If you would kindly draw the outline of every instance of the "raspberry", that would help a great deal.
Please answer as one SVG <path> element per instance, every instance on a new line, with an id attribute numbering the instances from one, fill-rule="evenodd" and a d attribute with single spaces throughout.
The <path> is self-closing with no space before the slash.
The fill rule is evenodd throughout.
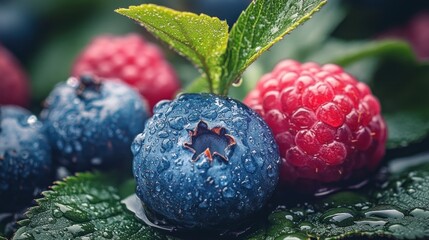
<path id="1" fill-rule="evenodd" d="M 155 107 L 153 117 L 149 119 L 143 132 L 136 137 L 132 145 L 134 157 L 134 174 L 137 184 L 137 195 L 143 202 L 152 215 L 157 215 L 176 225 L 186 228 L 202 228 L 207 229 L 237 226 L 263 207 L 273 192 L 278 182 L 280 157 L 274 138 L 268 126 L 256 113 L 240 102 L 210 94 L 184 94 L 174 100 L 161 102 Z"/>
<path id="2" fill-rule="evenodd" d="M 4 48 L 0 44 L 0 105 L 15 105 L 24 106 L 28 105 L 29 99 L 29 86 L 27 78 L 24 73 L 21 67 L 11 53 Z"/>
<path id="3" fill-rule="evenodd" d="M 256 88 L 245 98 L 244 103 L 259 113 L 271 128 L 279 145 L 282 162 L 280 178 L 283 184 L 291 186 L 299 182 L 310 183 L 309 187 L 319 183 L 325 184 L 354 178 L 361 173 L 375 170 L 384 154 L 387 131 L 385 123 L 380 113 L 381 109 L 378 101 L 372 94 L 368 86 L 363 83 L 357 81 L 340 67 L 332 64 L 320 65 L 310 62 L 302 64 L 292 60 L 286 60 L 279 63 L 272 72 L 263 76 L 258 83 Z"/>
<path id="4" fill-rule="evenodd" d="M 76 61 L 72 71 L 72 76 L 77 76 L 90 73 L 103 78 L 117 78 L 136 88 L 139 92 L 148 102 L 150 109 L 160 100 L 173 98 L 180 87 L 177 77 L 173 69 L 165 60 L 159 48 L 153 44 L 147 42 L 140 36 L 136 34 L 131 34 L 124 36 L 100 36 L 94 39 L 79 56 Z"/>

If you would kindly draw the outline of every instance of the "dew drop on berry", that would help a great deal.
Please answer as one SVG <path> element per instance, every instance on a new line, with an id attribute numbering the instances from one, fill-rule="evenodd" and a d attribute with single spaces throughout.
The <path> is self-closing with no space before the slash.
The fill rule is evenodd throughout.
<path id="1" fill-rule="evenodd" d="M 272 178 L 276 176 L 276 172 L 272 166 L 273 165 L 268 165 L 267 169 L 267 173 L 268 177 Z"/>
<path id="2" fill-rule="evenodd" d="M 143 135 L 142 133 L 137 135 L 132 143 L 131 148 L 131 152 L 132 150 L 133 155 L 137 155 L 143 145 L 144 139 L 144 133 Z"/>
<path id="3" fill-rule="evenodd" d="M 223 197 L 227 198 L 231 198 L 235 197 L 236 193 L 231 187 L 225 187 L 224 189 L 223 187 L 222 193 Z"/>
<path id="4" fill-rule="evenodd" d="M 186 120 L 182 117 L 174 117 L 176 118 L 172 118 L 169 122 L 170 127 L 176 130 L 182 130 L 186 122 Z"/>
<path id="5" fill-rule="evenodd" d="M 208 201 L 209 200 L 205 199 L 198 205 L 200 207 L 198 208 L 205 209 L 209 207 Z"/>
<path id="6" fill-rule="evenodd" d="M 202 116 L 210 120 L 212 120 L 216 118 L 217 116 L 217 112 L 213 109 L 208 109 L 202 113 Z"/>
<path id="7" fill-rule="evenodd" d="M 171 140 L 169 139 L 164 139 L 162 142 L 161 146 L 162 150 L 167 151 L 169 151 L 173 146 L 173 144 Z"/>
<path id="8" fill-rule="evenodd" d="M 252 186 L 253 186 L 251 181 L 247 175 L 245 178 L 241 183 L 245 188 L 250 190 L 251 188 L 252 190 Z"/>
<path id="9" fill-rule="evenodd" d="M 193 112 L 189 114 L 188 119 L 189 122 L 195 122 L 201 119 L 200 118 L 200 117 L 198 112 Z"/>
<path id="10" fill-rule="evenodd" d="M 243 163 L 244 165 L 244 167 L 247 172 L 253 174 L 254 172 L 255 174 L 256 168 L 255 164 L 251 158 L 246 158 Z"/>

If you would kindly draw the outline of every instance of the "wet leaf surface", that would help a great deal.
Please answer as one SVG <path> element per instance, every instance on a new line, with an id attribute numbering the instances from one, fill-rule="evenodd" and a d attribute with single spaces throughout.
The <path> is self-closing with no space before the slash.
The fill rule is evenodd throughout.
<path id="1" fill-rule="evenodd" d="M 115 186 L 111 175 L 82 173 L 74 177 L 69 177 L 64 182 L 59 182 L 49 191 L 44 192 L 44 198 L 37 200 L 38 206 L 33 207 L 28 210 L 27 215 L 28 219 L 21 221 L 22 227 L 18 230 L 13 239 L 128 239 L 166 239 L 166 236 L 161 234 L 136 220 L 133 214 L 127 211 L 125 207 L 120 201 L 118 190 Z"/>

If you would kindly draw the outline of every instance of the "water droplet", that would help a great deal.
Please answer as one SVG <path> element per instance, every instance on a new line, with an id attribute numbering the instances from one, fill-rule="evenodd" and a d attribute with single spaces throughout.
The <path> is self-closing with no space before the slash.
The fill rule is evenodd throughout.
<path id="1" fill-rule="evenodd" d="M 29 118 L 28 116 L 27 123 L 30 125 L 32 125 L 36 123 L 37 121 L 37 117 L 33 115 L 32 114 Z"/>
<path id="2" fill-rule="evenodd" d="M 388 227 L 389 231 L 396 232 L 403 232 L 405 229 L 405 227 L 399 224 L 394 224 Z"/>
<path id="3" fill-rule="evenodd" d="M 199 207 L 204 209 L 208 207 L 209 205 L 207 199 L 206 199 L 200 203 L 199 206 Z"/>
<path id="4" fill-rule="evenodd" d="M 256 169 L 256 167 L 252 160 L 253 159 L 246 158 L 244 161 L 244 166 L 247 172 L 251 173 L 251 174 L 255 173 Z"/>
<path id="5" fill-rule="evenodd" d="M 379 209 L 373 209 L 366 212 L 365 211 L 365 216 L 368 217 L 385 218 L 389 218 L 400 219 L 404 217 L 404 214 L 401 212 L 395 209 L 383 209 L 377 208 Z"/>
<path id="6" fill-rule="evenodd" d="M 355 218 L 354 216 L 355 214 L 352 210 L 345 208 L 335 208 L 329 210 L 322 215 L 321 218 L 322 221 L 327 224 L 332 223 L 339 226 L 344 227 L 352 225 Z"/>
<path id="7" fill-rule="evenodd" d="M 95 228 L 93 224 L 89 223 L 84 223 L 86 224 L 75 224 L 71 226 L 67 227 L 66 226 L 67 231 L 68 231 L 75 237 L 86 235 L 90 233 L 95 231 Z"/>
<path id="8" fill-rule="evenodd" d="M 243 80 L 244 79 L 240 78 L 236 80 L 235 80 L 232 85 L 232 86 L 237 87 L 238 87 L 242 84 Z M 257 49 L 256 51 L 258 51 Z"/>
<path id="9" fill-rule="evenodd" d="M 169 136 L 168 132 L 164 131 L 160 131 L 159 133 L 158 131 L 158 137 L 163 138 L 167 138 Z"/>
<path id="10" fill-rule="evenodd" d="M 172 148 L 173 144 L 172 141 L 171 141 L 168 139 L 164 139 L 162 142 L 161 147 L 164 151 L 168 151 Z"/>
<path id="11" fill-rule="evenodd" d="M 272 178 L 278 175 L 275 173 L 277 173 L 272 166 L 273 165 L 269 165 L 267 168 L 267 175 L 271 178 Z"/>
<path id="12" fill-rule="evenodd" d="M 14 237 L 14 239 L 21 240 L 33 240 L 35 239 L 31 233 L 25 232 L 23 233 L 17 237 Z"/>
<path id="13" fill-rule="evenodd" d="M 363 220 L 361 221 L 355 221 L 354 223 L 358 224 L 359 225 L 367 225 L 371 227 L 378 227 L 386 225 L 387 223 L 388 222 L 384 221 L 379 220 L 381 221 L 371 220 Z"/>
<path id="14" fill-rule="evenodd" d="M 173 118 L 169 121 L 170 127 L 176 130 L 182 130 L 185 124 L 186 124 L 186 120 L 182 117 L 177 117 Z"/>
<path id="15" fill-rule="evenodd" d="M 51 224 L 53 224 L 57 221 L 55 219 L 50 217 L 49 219 L 48 217 L 48 222 Z"/>
<path id="16" fill-rule="evenodd" d="M 307 222 L 303 222 L 299 224 L 299 226 L 300 230 L 305 231 L 311 230 L 312 228 L 312 227 L 311 223 Z"/>
<path id="17" fill-rule="evenodd" d="M 250 179 L 249 179 L 247 175 L 244 181 L 243 180 L 241 184 L 246 188 L 248 189 L 252 189 L 252 183 Z"/>
<path id="18" fill-rule="evenodd" d="M 195 112 L 193 112 L 188 116 L 188 120 L 191 122 L 195 122 L 199 120 L 200 120 L 199 113 Z"/>
<path id="19" fill-rule="evenodd" d="M 236 192 L 230 187 L 225 187 L 224 189 L 223 187 L 222 194 L 225 198 L 233 198 L 235 196 Z"/>
<path id="20" fill-rule="evenodd" d="M 109 239 L 111 239 L 113 237 L 113 233 L 110 231 L 104 231 L 102 234 L 103 237 Z"/>
<path id="21" fill-rule="evenodd" d="M 170 167 L 170 163 L 165 157 L 159 162 L 158 166 L 158 170 L 157 168 L 158 173 L 164 172 L 164 171 Z"/>
<path id="22" fill-rule="evenodd" d="M 63 216 L 63 213 L 58 209 L 54 209 L 52 213 L 54 217 L 59 218 Z"/>
<path id="23" fill-rule="evenodd" d="M 217 112 L 212 109 L 210 109 L 206 110 L 206 111 L 202 113 L 202 116 L 208 119 L 212 120 L 216 118 L 217 116 Z"/>
<path id="24" fill-rule="evenodd" d="M 417 208 L 413 210 L 410 212 L 410 216 L 411 215 L 415 217 L 422 218 L 429 218 L 429 211 L 426 211 L 422 209 Z"/>
<path id="25" fill-rule="evenodd" d="M 74 222 L 85 222 L 89 221 L 88 215 L 84 212 L 78 209 L 72 208 L 72 207 L 57 203 L 55 204 L 63 214 L 63 216 Z"/>

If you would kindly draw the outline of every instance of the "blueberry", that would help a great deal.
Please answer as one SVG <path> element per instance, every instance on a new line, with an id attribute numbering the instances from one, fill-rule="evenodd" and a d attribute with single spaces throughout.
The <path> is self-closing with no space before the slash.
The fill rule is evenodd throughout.
<path id="1" fill-rule="evenodd" d="M 54 159 L 61 166 L 65 167 L 72 172 L 94 169 L 111 169 L 115 167 L 130 165 L 132 157 L 130 149 L 131 143 L 135 136 L 143 130 L 145 122 L 148 116 L 146 104 L 137 92 L 125 84 L 118 81 L 106 81 L 90 76 L 83 76 L 79 78 L 71 78 L 65 83 L 58 84 L 48 97 L 45 103 L 45 107 L 41 114 L 41 119 L 45 122 L 47 133 L 53 149 Z"/>
<path id="2" fill-rule="evenodd" d="M 16 106 L 2 106 L 0 109 L 0 204 L 0 212 L 5 211 L 14 211 L 23 206 L 31 202 L 31 199 L 39 193 L 41 189 L 47 186 L 51 179 L 49 178 L 52 164 L 51 157 L 51 149 L 48 140 L 44 133 L 42 124 L 36 117 L 26 110 Z"/>
<path id="3" fill-rule="evenodd" d="M 155 106 L 153 117 L 148 120 L 144 132 L 138 135 L 133 143 L 134 164 L 133 169 L 137 184 L 137 194 L 152 215 L 158 215 L 179 226 L 190 229 L 205 229 L 222 227 L 232 223 L 237 223 L 261 209 L 273 192 L 278 180 L 280 159 L 278 149 L 271 132 L 264 121 L 253 111 L 238 101 L 209 94 L 184 94 L 172 101 L 164 101 Z"/>

